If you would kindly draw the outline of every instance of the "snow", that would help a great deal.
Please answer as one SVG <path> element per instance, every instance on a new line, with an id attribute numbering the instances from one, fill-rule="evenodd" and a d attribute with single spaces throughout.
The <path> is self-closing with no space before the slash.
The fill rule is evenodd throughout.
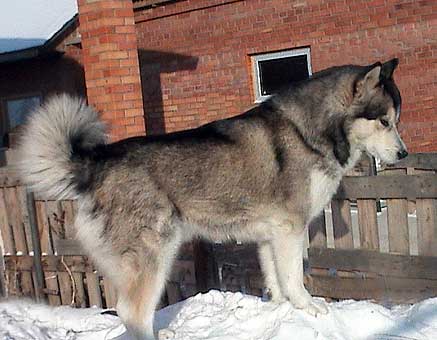
<path id="1" fill-rule="evenodd" d="M 0 13 L 0 53 L 15 51 L 42 45 L 56 33 L 71 19 L 77 14 L 77 0 L 17 0 L 15 1 L 3 1 Z"/>
<path id="2" fill-rule="evenodd" d="M 155 326 L 161 340 L 288 340 L 292 339 L 307 340 L 418 340 L 437 339 L 437 298 L 425 300 L 414 305 L 396 306 L 389 309 L 368 301 L 354 301 L 350 300 L 328 304 L 330 313 L 316 318 L 294 308 L 288 303 L 277 304 L 262 301 L 260 298 L 236 293 L 211 291 L 206 294 L 200 294 L 174 305 L 165 308 L 157 312 Z M 102 310 L 97 308 L 75 309 L 68 307 L 51 307 L 36 304 L 28 300 L 13 300 L 0 303 L 0 338 L 5 340 L 86 339 L 94 340 L 107 339 L 128 340 L 124 327 L 118 317 L 111 315 L 101 315 Z"/>

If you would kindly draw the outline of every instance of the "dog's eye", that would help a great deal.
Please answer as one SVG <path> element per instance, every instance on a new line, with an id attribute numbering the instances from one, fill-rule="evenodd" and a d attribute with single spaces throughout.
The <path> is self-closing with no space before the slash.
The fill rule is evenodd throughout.
<path id="1" fill-rule="evenodd" d="M 383 119 L 380 120 L 381 124 L 385 127 L 388 127 L 389 126 L 389 122 L 387 120 Z"/>

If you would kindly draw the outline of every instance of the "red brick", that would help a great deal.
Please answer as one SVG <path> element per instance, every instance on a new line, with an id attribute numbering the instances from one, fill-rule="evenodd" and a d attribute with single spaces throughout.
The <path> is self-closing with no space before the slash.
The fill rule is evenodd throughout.
<path id="1" fill-rule="evenodd" d="M 91 3 L 85 0 L 79 0 L 79 19 L 81 23 L 82 42 L 88 99 L 89 103 L 94 105 L 101 114 L 102 118 L 108 121 L 111 127 L 111 134 L 114 140 L 124 138 L 133 134 L 145 134 L 144 114 L 139 72 L 137 48 L 137 42 L 135 33 L 133 5 L 131 0 L 110 1 L 106 0 L 95 0 Z M 143 120 L 133 119 L 138 116 L 142 116 Z"/>

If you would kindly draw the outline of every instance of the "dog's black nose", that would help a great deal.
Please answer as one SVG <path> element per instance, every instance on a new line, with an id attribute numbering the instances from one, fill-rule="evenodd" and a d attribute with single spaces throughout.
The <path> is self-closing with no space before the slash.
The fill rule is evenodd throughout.
<path id="1" fill-rule="evenodd" d="M 404 149 L 402 151 L 398 151 L 397 155 L 398 159 L 402 159 L 408 156 L 408 152 Z"/>

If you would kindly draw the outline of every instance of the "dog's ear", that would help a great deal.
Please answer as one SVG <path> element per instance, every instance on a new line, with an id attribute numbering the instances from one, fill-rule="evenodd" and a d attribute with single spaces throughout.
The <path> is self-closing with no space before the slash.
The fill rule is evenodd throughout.
<path id="1" fill-rule="evenodd" d="M 399 59 L 398 58 L 394 58 L 382 64 L 381 73 L 381 78 L 386 79 L 391 79 L 395 70 L 399 63 Z"/>
<path id="2" fill-rule="evenodd" d="M 367 72 L 356 82 L 355 87 L 355 95 L 364 96 L 365 94 L 370 92 L 378 86 L 380 82 L 381 72 L 382 66 L 379 62 L 372 65 L 367 68 Z"/>

